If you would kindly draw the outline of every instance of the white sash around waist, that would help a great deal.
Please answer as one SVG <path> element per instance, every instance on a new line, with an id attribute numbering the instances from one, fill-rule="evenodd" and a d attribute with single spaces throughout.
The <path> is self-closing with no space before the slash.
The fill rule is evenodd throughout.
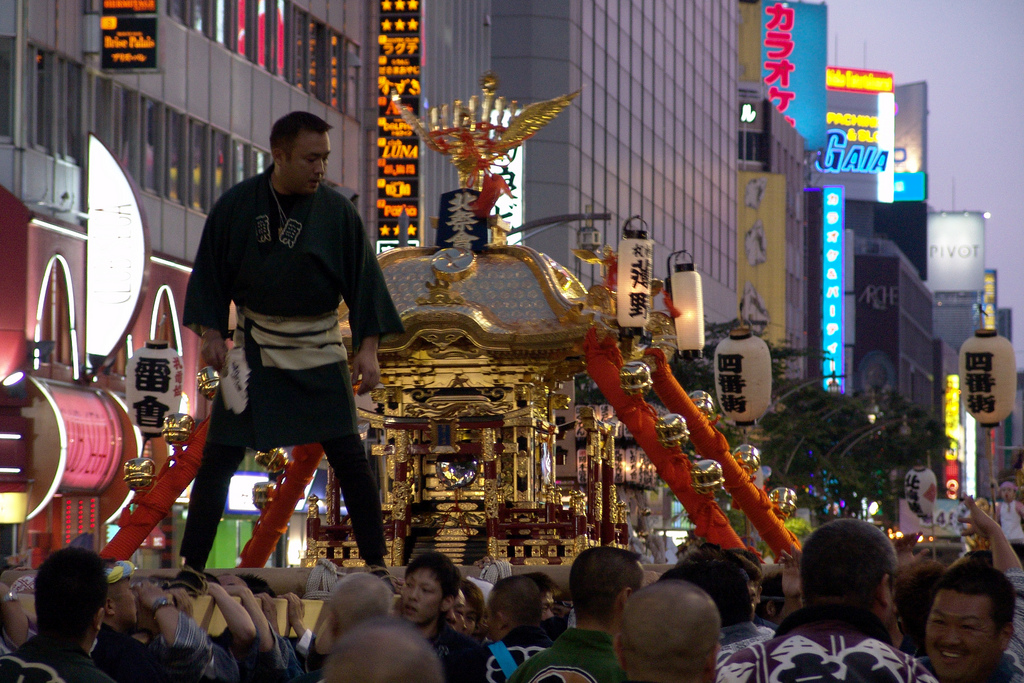
<path id="1" fill-rule="evenodd" d="M 260 347 L 261 361 L 264 367 L 272 367 L 288 370 L 304 370 L 348 360 L 339 321 L 337 311 L 314 317 L 294 317 L 266 316 L 241 307 L 237 313 L 237 322 L 234 339 L 235 346 L 244 346 L 244 331 L 247 327 L 253 339 Z"/>

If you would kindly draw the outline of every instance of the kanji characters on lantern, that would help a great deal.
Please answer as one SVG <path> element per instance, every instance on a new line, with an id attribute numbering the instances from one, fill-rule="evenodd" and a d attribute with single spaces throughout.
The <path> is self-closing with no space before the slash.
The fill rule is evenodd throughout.
<path id="1" fill-rule="evenodd" d="M 719 403 L 724 414 L 738 425 L 751 425 L 764 414 L 769 405 L 772 385 L 770 353 L 766 343 L 761 339 L 753 335 L 749 327 L 743 326 L 732 330 L 729 337 L 718 344 L 715 353 L 715 380 Z"/>
<path id="2" fill-rule="evenodd" d="M 618 249 L 617 314 L 618 325 L 624 328 L 641 328 L 646 325 L 651 309 L 651 290 L 653 241 L 649 239 L 645 230 L 633 230 L 625 228 Z"/>
<path id="3" fill-rule="evenodd" d="M 1016 361 L 1011 342 L 991 329 L 978 329 L 974 336 L 965 341 L 960 350 L 960 387 L 964 395 L 967 411 L 984 427 L 995 427 L 1012 412 L 1016 393 Z"/>
<path id="4" fill-rule="evenodd" d="M 164 419 L 167 415 L 178 412 L 183 386 L 183 365 L 180 355 L 164 341 L 148 341 L 144 347 L 136 350 L 126 367 L 126 401 L 132 421 L 146 437 L 161 436 Z"/>
<path id="5" fill-rule="evenodd" d="M 921 466 L 917 466 L 908 470 L 904 480 L 904 491 L 908 506 L 913 513 L 919 517 L 925 518 L 931 516 L 937 495 L 937 482 L 933 470 Z"/>

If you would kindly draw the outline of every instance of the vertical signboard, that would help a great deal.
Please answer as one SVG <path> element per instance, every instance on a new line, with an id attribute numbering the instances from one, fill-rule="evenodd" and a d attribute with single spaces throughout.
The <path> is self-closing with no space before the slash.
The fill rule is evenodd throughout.
<path id="1" fill-rule="evenodd" d="M 135 322 L 141 305 L 140 297 L 146 281 L 149 245 L 145 219 L 133 183 L 106 146 L 95 136 L 90 134 L 88 148 L 89 157 L 87 194 L 88 216 L 88 244 L 86 274 L 87 289 L 86 308 L 86 351 L 94 367 L 122 344 L 126 333 Z"/>
<path id="2" fill-rule="evenodd" d="M 985 259 L 985 220 L 983 214 L 976 212 L 942 213 L 929 213 L 927 217 L 927 285 L 934 292 L 980 292 L 984 289 Z"/>
<path id="3" fill-rule="evenodd" d="M 856 389 L 863 392 L 893 390 L 899 388 L 900 328 L 901 312 L 900 289 L 900 259 L 895 257 L 860 254 L 855 256 L 854 276 L 856 333 L 853 360 L 857 383 Z"/>
<path id="4" fill-rule="evenodd" d="M 892 203 L 894 196 L 894 176 L 895 104 L 893 74 L 886 72 L 835 67 L 826 67 L 827 104 L 825 148 L 819 154 L 814 167 L 819 176 L 819 182 L 842 184 L 846 189 L 846 199 Z"/>
<path id="5" fill-rule="evenodd" d="M 103 0 L 100 23 L 101 33 L 101 68 L 106 71 L 158 71 L 158 21 L 156 0 Z"/>
<path id="6" fill-rule="evenodd" d="M 378 45 L 377 200 L 377 238 L 378 252 L 399 245 L 404 230 L 408 237 L 408 246 L 418 246 L 421 242 L 419 167 L 420 141 L 410 126 L 401 119 L 399 106 L 411 109 L 418 116 L 421 108 L 421 54 L 422 44 L 421 27 L 422 15 L 419 0 L 381 0 Z M 393 102 L 390 96 L 393 91 L 400 96 L 400 105 Z"/>
<path id="7" fill-rule="evenodd" d="M 982 327 L 988 329 L 997 329 L 997 300 L 996 296 L 997 286 L 997 271 L 993 269 L 986 269 L 984 273 L 984 283 L 982 301 L 983 305 L 982 310 Z"/>
<path id="8" fill-rule="evenodd" d="M 958 374 L 948 374 L 946 378 L 946 386 L 944 400 L 944 419 L 946 436 L 950 439 L 950 446 L 945 453 L 945 484 L 947 497 L 951 499 L 957 499 L 960 491 L 960 478 L 959 461 L 962 437 L 960 422 L 960 379 Z"/>
<path id="9" fill-rule="evenodd" d="M 512 195 L 500 194 L 495 206 L 495 212 L 510 225 L 512 229 L 520 228 L 524 219 L 524 202 L 523 198 L 524 186 L 523 171 L 525 167 L 524 163 L 525 143 L 508 152 L 508 164 L 501 167 L 498 174 L 503 178 Z M 523 233 L 516 233 L 508 236 L 508 244 L 521 244 Z"/>
<path id="10" fill-rule="evenodd" d="M 823 385 L 826 391 L 833 375 L 839 384 L 841 392 L 845 392 L 845 376 L 844 317 L 845 274 L 844 259 L 845 193 L 842 186 L 823 187 L 822 284 L 822 319 Z"/>
<path id="11" fill-rule="evenodd" d="M 914 83 L 895 86 L 895 97 L 897 106 L 894 125 L 895 136 L 894 159 L 894 169 L 896 173 L 927 173 L 927 83 L 923 81 Z"/>
<path id="12" fill-rule="evenodd" d="M 766 87 L 767 97 L 806 140 L 806 149 L 818 149 L 825 145 L 824 115 L 826 108 L 826 94 L 822 76 L 826 67 L 827 5 L 764 0 L 762 20 L 762 78 Z"/>
<path id="13" fill-rule="evenodd" d="M 739 171 L 740 191 L 738 213 L 738 242 L 741 250 L 737 265 L 737 279 L 740 317 L 754 329 L 758 335 L 775 343 L 784 343 L 786 339 L 786 192 L 785 175 Z"/>

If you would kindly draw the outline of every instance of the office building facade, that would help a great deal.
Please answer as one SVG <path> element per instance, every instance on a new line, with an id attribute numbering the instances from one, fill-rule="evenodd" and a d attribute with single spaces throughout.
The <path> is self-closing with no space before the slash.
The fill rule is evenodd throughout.
<path id="1" fill-rule="evenodd" d="M 578 90 L 582 92 L 570 107 L 525 145 L 524 189 L 526 221 L 571 214 L 608 212 L 612 218 L 602 226 L 605 244 L 616 245 L 625 219 L 641 216 L 656 244 L 656 277 L 665 277 L 664 260 L 670 252 L 687 249 L 703 277 L 706 317 L 717 322 L 736 318 L 737 110 L 737 3 L 721 0 L 699 3 L 588 2 L 580 0 L 558 3 L 528 1 L 492 4 L 491 65 L 503 81 L 498 93 L 521 102 L 535 102 Z M 576 246 L 576 221 L 526 234 L 526 243 L 574 269 L 588 283 L 600 280 L 598 268 L 575 262 L 570 250 Z"/>

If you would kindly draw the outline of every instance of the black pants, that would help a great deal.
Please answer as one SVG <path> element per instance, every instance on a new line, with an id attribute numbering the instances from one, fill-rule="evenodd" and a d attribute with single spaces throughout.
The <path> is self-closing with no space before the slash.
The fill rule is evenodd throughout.
<path id="1" fill-rule="evenodd" d="M 386 550 L 378 483 L 372 473 L 360 438 L 356 435 L 327 440 L 321 444 L 339 482 L 343 498 L 349 514 L 361 558 L 369 565 L 383 565 Z M 245 448 L 207 442 L 204 451 L 203 458 L 192 488 L 186 525 L 181 547 L 181 554 L 187 565 L 198 571 L 204 570 L 227 499 L 230 480 L 245 456 Z"/>

